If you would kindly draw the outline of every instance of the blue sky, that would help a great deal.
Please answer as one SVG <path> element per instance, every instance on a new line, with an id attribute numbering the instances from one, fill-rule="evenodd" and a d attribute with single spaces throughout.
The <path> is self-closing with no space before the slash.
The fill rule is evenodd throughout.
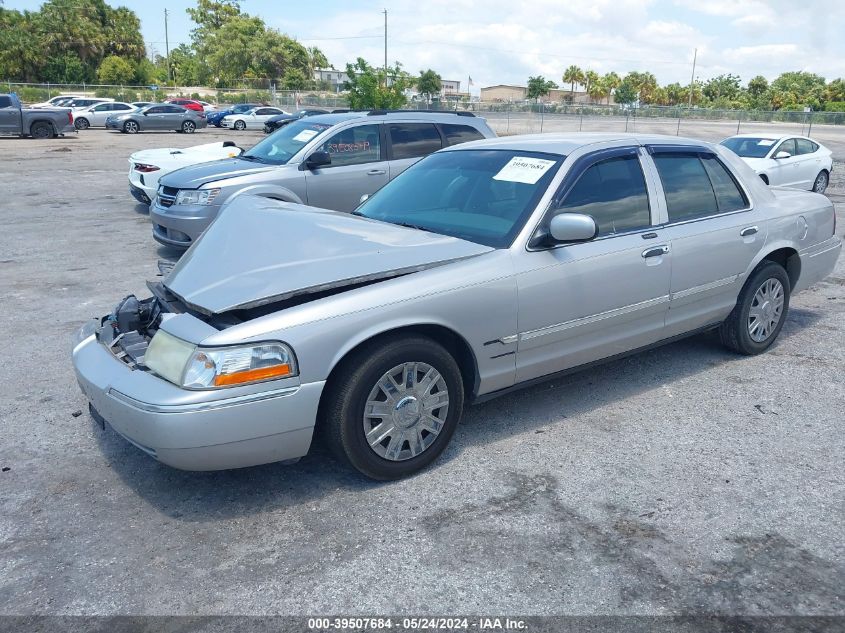
<path id="1" fill-rule="evenodd" d="M 739 74 L 744 81 L 759 73 L 770 79 L 787 70 L 807 70 L 831 78 L 845 76 L 845 3 L 813 0 L 535 0 L 529 3 L 512 0 L 411 0 L 290 2 L 242 0 L 242 10 L 262 17 L 266 23 L 326 52 L 331 62 L 339 69 L 359 55 L 378 65 L 383 61 L 383 8 L 389 9 L 388 60 L 398 60 L 412 73 L 431 67 L 445 78 L 464 81 L 472 75 L 475 92 L 482 86 L 500 83 L 524 84 L 529 75 L 541 74 L 559 83 L 563 70 L 572 63 L 602 73 L 613 70 L 621 74 L 631 70 L 652 70 L 660 82 L 689 82 L 694 48 L 698 48 L 697 76 L 703 79 L 725 72 Z M 112 6 L 127 6 L 139 15 L 147 47 L 164 52 L 164 8 L 170 9 L 169 32 L 171 46 L 188 41 L 192 24 L 184 10 L 195 2 L 184 0 L 108 0 Z M 7 9 L 36 9 L 41 3 L 36 0 L 6 0 Z"/>

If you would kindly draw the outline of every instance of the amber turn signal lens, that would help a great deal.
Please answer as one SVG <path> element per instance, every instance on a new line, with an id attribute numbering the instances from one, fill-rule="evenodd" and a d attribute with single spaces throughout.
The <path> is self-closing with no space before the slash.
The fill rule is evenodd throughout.
<path id="1" fill-rule="evenodd" d="M 292 367 L 288 364 L 282 364 L 273 366 L 247 370 L 228 374 L 223 374 L 217 375 L 214 379 L 214 386 L 229 386 L 244 383 L 254 382 L 274 378 L 280 378 L 288 376 L 292 374 Z"/>

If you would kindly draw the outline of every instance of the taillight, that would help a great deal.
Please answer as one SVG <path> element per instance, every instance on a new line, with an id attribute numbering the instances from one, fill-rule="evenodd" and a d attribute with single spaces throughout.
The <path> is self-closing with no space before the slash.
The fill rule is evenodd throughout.
<path id="1" fill-rule="evenodd" d="M 156 171 L 160 169 L 158 166 L 152 165 L 150 164 L 134 163 L 134 169 L 139 172 L 143 173 L 147 173 Z"/>
<path id="2" fill-rule="evenodd" d="M 73 124 L 73 116 L 71 111 L 69 109 L 67 113 L 68 117 L 68 124 Z"/>

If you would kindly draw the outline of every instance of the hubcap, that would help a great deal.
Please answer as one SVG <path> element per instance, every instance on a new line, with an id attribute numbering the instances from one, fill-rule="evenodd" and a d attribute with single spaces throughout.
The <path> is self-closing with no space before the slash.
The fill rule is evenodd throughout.
<path id="1" fill-rule="evenodd" d="M 396 366 L 384 373 L 372 389 L 366 401 L 363 418 L 363 430 L 367 441 L 373 451 L 381 457 L 391 461 L 402 461 L 417 456 L 430 447 L 445 425 L 448 413 L 449 396 L 446 382 L 440 373 L 428 364 L 420 362 L 409 362 Z"/>
<path id="2" fill-rule="evenodd" d="M 127 123 L 126 127 L 127 131 L 131 132 L 135 132 L 137 130 L 137 126 L 135 123 L 129 122 L 131 123 Z"/>
<path id="3" fill-rule="evenodd" d="M 753 341 L 760 343 L 769 338 L 782 318 L 784 302 L 784 287 L 778 279 L 767 279 L 758 289 L 753 298 L 748 319 L 748 331 Z"/>
<path id="4" fill-rule="evenodd" d="M 826 174 L 822 172 L 817 177 L 813 190 L 820 193 L 824 192 L 826 188 L 827 184 L 827 178 Z"/>

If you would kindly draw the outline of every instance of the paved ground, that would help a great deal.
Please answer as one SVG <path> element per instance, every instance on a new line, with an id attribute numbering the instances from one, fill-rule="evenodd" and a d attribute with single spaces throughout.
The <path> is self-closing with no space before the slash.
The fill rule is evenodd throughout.
<path id="1" fill-rule="evenodd" d="M 431 470 L 399 483 L 375 484 L 343 470 L 320 451 L 289 467 L 275 465 L 221 473 L 191 474 L 161 466 L 90 420 L 69 361 L 70 335 L 86 318 L 107 312 L 125 293 L 144 293 L 144 279 L 155 277 L 157 257 L 170 255 L 152 242 L 146 211 L 127 195 L 125 158 L 134 148 L 192 144 L 220 138 L 258 138 L 204 131 L 191 138 L 173 134 L 128 136 L 91 130 L 75 138 L 43 142 L 1 138 L 0 329 L 4 352 L 0 358 L 0 614 L 393 613 L 651 614 L 713 612 L 732 614 L 843 614 L 843 419 L 845 352 L 845 263 L 841 260 L 832 278 L 795 298 L 778 345 L 755 359 L 734 356 L 705 335 L 517 393 L 469 410 L 446 455 Z M 839 227 L 845 227 L 845 197 L 839 197 Z"/>

